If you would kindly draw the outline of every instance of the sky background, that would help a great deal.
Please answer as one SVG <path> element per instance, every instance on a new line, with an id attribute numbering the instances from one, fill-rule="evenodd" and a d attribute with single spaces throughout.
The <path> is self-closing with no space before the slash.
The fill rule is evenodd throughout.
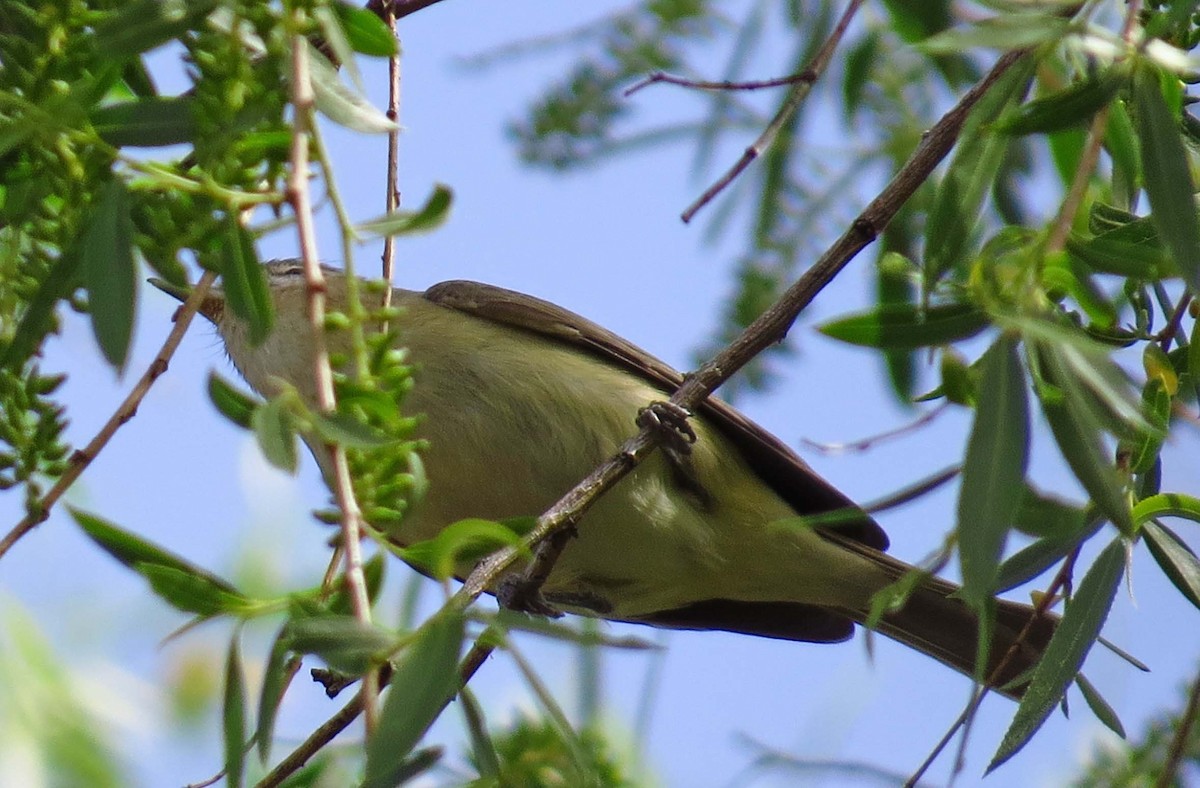
<path id="1" fill-rule="evenodd" d="M 401 184 L 407 206 L 416 207 L 439 181 L 456 192 L 452 219 L 437 233 L 399 243 L 396 284 L 418 290 L 445 279 L 476 279 L 535 294 L 585 315 L 683 369 L 714 327 L 716 310 L 732 287 L 730 262 L 738 245 L 707 244 L 702 225 L 685 227 L 677 216 L 715 173 L 694 173 L 688 146 L 658 148 L 562 176 L 522 168 L 502 129 L 571 62 L 571 50 L 520 60 L 482 72 L 464 69 L 461 59 L 518 39 L 566 30 L 625 4 L 454 0 L 404 20 Z M 798 773 L 746 773 L 762 747 L 815 761 L 848 760 L 903 775 L 912 771 L 957 716 L 971 689 L 968 681 L 928 658 L 878 637 L 870 660 L 862 637 L 834 647 L 787 643 L 719 633 L 672 633 L 659 667 L 648 739 L 640 743 L 653 777 L 671 786 L 794 785 Z M 145 403 L 71 493 L 70 503 L 119 523 L 256 591 L 305 587 L 324 570 L 324 532 L 306 514 L 327 499 L 310 461 L 296 479 L 267 468 L 250 437 L 216 414 L 203 392 L 209 370 L 235 377 L 211 328 L 196 324 Z M 221 765 L 216 710 L 181 730 L 170 727 L 171 700 L 163 690 L 194 666 L 220 665 L 230 626 L 214 623 L 163 646 L 159 642 L 185 619 L 148 596 L 143 582 L 85 541 L 61 507 L 0 565 L 0 612 L 32 615 L 73 675 L 81 700 L 98 708 L 137 785 L 174 785 L 205 779 Z M 851 265 L 799 321 L 790 336 L 797 354 L 777 365 L 780 385 L 739 405 L 787 443 L 849 441 L 896 427 L 913 417 L 890 401 L 876 356 L 822 339 L 812 325 L 869 303 L 872 278 L 869 253 Z M 1139 547 L 1127 588 L 1119 595 L 1105 635 L 1151 664 L 1152 674 L 1140 674 L 1109 653 L 1093 653 L 1086 671 L 1134 732 L 1161 707 L 1174 706 L 1200 654 L 1196 616 Z M 124 381 L 99 362 L 88 324 L 73 315 L 47 351 L 46 370 L 72 370 L 63 394 L 71 409 L 70 440 L 81 445 L 97 430 L 159 347 L 176 303 L 151 288 L 142 292 L 137 339 Z M 950 412 L 916 434 L 857 454 L 826 456 L 800 448 L 806 460 L 856 501 L 877 499 L 957 461 L 970 423 L 968 413 Z M 1074 693 L 1071 720 L 1056 714 L 1025 751 L 987 780 L 989 786 L 1059 785 L 1107 734 Z M 366 219 L 382 212 L 385 140 L 329 128 L 328 139 L 352 217 Z M 956 488 L 952 485 L 882 518 L 897 556 L 916 562 L 936 547 L 953 522 Z M 604 718 L 630 739 L 652 658 L 609 651 L 603 661 Z M 488 662 L 473 684 L 496 723 L 531 705 L 530 695 L 506 656 Z M 976 785 L 1016 706 L 1001 698 L 990 698 L 978 718 L 959 785 Z M 280 716 L 278 755 L 335 709 L 312 685 L 298 679 Z M 571 710 L 577 666 L 572 649 L 525 637 L 518 641 L 563 703 Z M 631 108 L 648 119 L 695 118 L 703 105 L 680 89 L 659 86 L 631 98 Z M 1200 464 L 1195 431 L 1188 429 L 1170 453 L 1163 488 L 1194 491 Z M 1076 491 L 1040 422 L 1031 474 Z M 0 745 L 0 784 L 27 784 L 32 761 L 13 741 Z M 245 656 L 253 685 L 273 625 L 249 630 Z M 431 736 L 459 753 L 466 735 L 453 710 Z M 322 259 L 339 265 L 341 246 L 326 213 L 318 234 Z M 294 236 L 285 231 L 260 244 L 262 259 L 296 255 Z M 363 62 L 373 101 L 385 104 L 385 65 Z M 778 74 L 787 52 L 766 47 L 758 56 L 756 77 Z M 166 93 L 182 84 L 181 69 L 170 52 L 153 61 L 175 75 L 159 84 Z M 19 520 L 20 500 L 0 495 L 0 524 Z M 862 778 L 808 776 L 811 785 L 881 784 Z M 379 248 L 364 245 L 356 261 L 361 270 L 376 272 Z M 944 784 L 952 758 L 944 756 L 929 774 L 928 784 Z M 604 625 L 607 632 L 656 638 L 653 629 Z M 393 565 L 390 611 L 408 573 Z M 732 140 L 717 162 L 731 162 L 750 137 Z M 439 591 L 429 583 L 424 597 L 431 605 Z"/>

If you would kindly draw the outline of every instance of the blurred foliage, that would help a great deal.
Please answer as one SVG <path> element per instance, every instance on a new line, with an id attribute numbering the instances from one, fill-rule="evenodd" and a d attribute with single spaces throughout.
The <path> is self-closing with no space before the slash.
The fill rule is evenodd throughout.
<path id="1" fill-rule="evenodd" d="M 1148 724 L 1138 735 L 1136 741 L 1115 742 L 1096 747 L 1090 762 L 1072 784 L 1078 788 L 1101 786 L 1105 788 L 1138 788 L 1149 785 L 1163 774 L 1168 758 L 1174 757 L 1172 750 L 1178 746 L 1180 726 L 1185 723 L 1185 712 L 1163 713 Z M 1200 726 L 1193 717 L 1187 721 L 1189 728 L 1180 753 L 1180 767 L 1168 785 L 1177 788 L 1195 785 L 1200 778 Z M 1157 786 L 1165 783 L 1153 782 Z"/>
<path id="2" fill-rule="evenodd" d="M 1200 558 L 1162 519 L 1200 520 L 1197 490 L 1163 489 L 1164 447 L 1195 412 L 1200 379 L 1200 331 L 1194 298 L 1200 288 L 1200 225 L 1195 200 L 1200 126 L 1191 109 L 1200 18 L 1194 1 L 1145 3 L 1126 38 L 1125 3 L 892 1 L 866 5 L 808 100 L 794 104 L 801 83 L 769 90 L 697 92 L 695 117 L 644 120 L 659 85 L 629 100 L 621 91 L 653 71 L 724 81 L 800 73 L 829 35 L 846 4 L 832 0 L 643 0 L 557 40 L 576 60 L 509 129 L 524 161 L 559 171 L 683 140 L 694 149 L 696 171 L 709 180 L 776 117 L 779 133 L 706 215 L 708 238 L 733 248 L 731 293 L 708 353 L 772 304 L 908 158 L 926 131 L 1006 50 L 1025 54 L 974 103 L 950 161 L 919 187 L 875 243 L 874 305 L 822 325 L 825 335 L 878 352 L 898 402 L 941 399 L 975 410 L 963 464 L 957 524 L 947 543 L 961 559 L 968 600 L 986 616 L 993 594 L 1058 571 L 1050 586 L 1069 595 L 1065 614 L 992 765 L 1018 751 L 1075 684 L 1103 723 L 1120 731 L 1117 715 L 1078 672 L 1106 617 L 1131 549 L 1142 544 L 1183 598 L 1200 608 Z M 37 517 L 42 484 L 68 467 L 57 378 L 39 371 L 39 352 L 57 331 L 60 309 L 87 310 L 101 355 L 119 372 L 127 361 L 142 262 L 174 286 L 184 284 L 187 261 L 220 273 L 227 302 L 262 338 L 273 325 L 255 238 L 288 222 L 251 226 L 248 210 L 284 203 L 283 176 L 293 131 L 287 120 L 293 44 L 313 37 L 345 64 L 347 82 L 312 48 L 315 101 L 326 120 L 375 134 L 393 125 L 355 90 L 354 53 L 385 56 L 395 44 L 377 17 L 339 2 L 54 0 L 0 4 L 0 486 L 23 489 L 29 515 Z M 354 620 L 345 581 L 256 595 L 97 516 L 73 512 L 84 533 L 195 623 L 221 617 L 239 622 L 224 664 L 222 715 L 229 782 L 239 784 L 251 735 L 264 762 L 296 659 L 316 657 L 350 681 L 388 663 L 398 671 L 364 766 L 369 784 L 387 784 L 437 768 L 444 754 L 418 743 L 454 692 L 460 651 L 476 629 L 458 609 L 394 630 Z M 386 338 L 366 339 L 362 325 L 388 319 L 365 309 L 329 321 L 348 336 L 337 414 L 313 414 L 290 391 L 262 403 L 215 379 L 209 393 L 224 415 L 254 431 L 268 460 L 293 469 L 299 433 L 348 448 L 366 514 L 383 525 L 394 521 L 424 486 L 410 424 L 397 410 L 409 384 L 407 367 Z M 530 672 L 525 673 L 545 715 L 491 735 L 481 718 L 469 725 L 480 783 L 570 784 L 585 771 L 607 785 L 629 784 L 626 768 L 592 725 L 575 734 Z M 39 707 L 65 713 L 21 729 L 70 779 L 103 786 L 120 776 L 100 737 L 31 627 L 13 618 L 0 645 Z M 1089 501 L 1080 505 L 1041 494 L 1029 465 L 1035 407 Z M 263 618 L 277 628 L 258 698 L 249 698 L 239 632 Z M 383 217 L 357 227 L 363 233 L 402 234 L 435 227 L 449 207 L 449 193 L 440 189 L 421 212 Z M 191 89 L 179 96 L 159 96 L 144 55 L 169 44 L 185 59 Z M 429 566 L 451 566 L 471 539 L 442 539 L 419 546 Z M 1155 727 L 1126 760 L 1136 772 L 1168 736 Z M 379 554 L 364 567 L 372 602 L 380 595 L 385 563 Z M 771 370 L 762 359 L 743 373 L 741 386 L 764 386 Z M 590 649 L 589 633 L 558 626 L 543 633 Z M 1080 544 L 1096 537 L 1099 556 L 1089 567 L 1074 567 Z M 1035 541 L 1015 553 L 1008 546 L 1016 526 Z M 490 525 L 474 521 L 467 536 L 492 538 Z M 320 765 L 295 784 L 320 784 Z"/>
<path id="3" fill-rule="evenodd" d="M 97 679 L 70 671 L 55 655 L 31 616 L 9 600 L 0 600 L 0 674 L 4 675 L 5 691 L 0 694 L 0 780 L 9 785 L 86 785 L 101 788 L 129 785 L 124 768 L 114 755 L 116 742 L 110 727 L 113 721 L 126 715 L 125 709 L 104 706 L 97 691 L 86 682 Z"/>

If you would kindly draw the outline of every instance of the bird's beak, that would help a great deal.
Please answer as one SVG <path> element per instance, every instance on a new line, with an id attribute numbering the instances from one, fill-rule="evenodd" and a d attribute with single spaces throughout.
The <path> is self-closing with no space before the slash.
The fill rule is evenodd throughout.
<path id="1" fill-rule="evenodd" d="M 219 322 L 224 308 L 224 300 L 218 295 L 211 292 L 202 300 L 197 312 L 215 324 Z M 147 281 L 157 288 L 183 303 L 191 293 L 191 289 L 177 285 L 156 277 L 151 277 Z"/>

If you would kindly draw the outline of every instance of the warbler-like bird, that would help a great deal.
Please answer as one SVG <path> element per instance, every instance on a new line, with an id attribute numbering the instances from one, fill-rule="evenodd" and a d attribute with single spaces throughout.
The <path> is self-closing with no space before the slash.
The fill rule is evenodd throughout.
<path id="1" fill-rule="evenodd" d="M 869 617 L 873 596 L 915 568 L 885 554 L 888 538 L 878 525 L 777 439 L 727 404 L 709 397 L 690 422 L 696 437 L 689 451 L 657 451 L 601 497 L 584 516 L 541 591 L 555 607 L 583 615 L 670 628 L 726 631 L 805 642 L 843 642 Z M 640 409 L 667 397 L 682 382 L 678 372 L 616 335 L 565 309 L 526 295 L 474 282 L 450 281 L 420 293 L 395 288 L 392 302 L 401 312 L 391 323 L 415 367 L 415 384 L 404 407 L 423 416 L 418 434 L 429 441 L 422 457 L 430 484 L 427 494 L 389 537 L 403 546 L 431 538 L 449 524 L 470 516 L 495 520 L 541 514 L 618 448 L 634 431 Z M 221 290 L 210 291 L 199 311 L 217 327 L 232 362 L 255 390 L 269 397 L 284 379 L 314 403 L 312 328 L 307 318 L 305 281 L 299 261 L 276 261 L 265 266 L 276 311 L 276 327 L 261 345 L 250 343 L 247 324 L 226 308 Z M 974 675 L 979 632 L 977 615 L 955 595 L 957 585 L 929 575 L 920 581 L 901 609 L 885 613 L 876 630 L 969 675 Z M 1035 664 L 1055 626 L 1055 616 L 1038 617 L 1030 606 L 997 599 L 986 676 L 1002 693 L 1018 698 L 1024 685 L 1014 681 Z M 344 274 L 326 269 L 328 307 L 342 310 L 346 303 Z M 797 527 L 793 517 L 842 511 L 837 527 Z M 180 290 L 155 282 L 177 298 Z"/>

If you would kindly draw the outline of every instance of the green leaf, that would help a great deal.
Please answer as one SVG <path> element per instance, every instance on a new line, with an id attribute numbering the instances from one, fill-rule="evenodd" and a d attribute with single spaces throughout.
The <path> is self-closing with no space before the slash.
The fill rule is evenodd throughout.
<path id="1" fill-rule="evenodd" d="M 1098 557 L 1083 579 L 1063 616 L 1034 672 L 1011 724 L 987 769 L 990 773 L 1018 752 L 1045 721 L 1062 699 L 1067 689 L 1075 679 L 1088 652 L 1097 639 L 1110 609 L 1125 565 L 1126 545 L 1121 537 L 1111 543 Z"/>
<path id="2" fill-rule="evenodd" d="M 1139 155 L 1139 145 L 1125 101 L 1120 98 L 1110 104 L 1108 123 L 1105 132 L 1104 144 L 1112 160 L 1114 198 L 1122 205 L 1129 206 L 1133 204 L 1133 193 L 1138 181 L 1140 170 L 1138 165 Z"/>
<path id="3" fill-rule="evenodd" d="M 270 333 L 274 322 L 273 304 L 264 268 L 259 263 L 252 238 L 232 214 L 226 218 L 226 239 L 220 248 L 219 262 L 221 266 L 222 286 L 227 304 L 233 313 L 247 322 L 249 326 L 249 338 L 252 345 L 260 345 Z"/>
<path id="4" fill-rule="evenodd" d="M 452 191 L 446 186 L 438 184 L 424 205 L 416 211 L 395 211 L 360 224 L 355 229 L 359 235 L 369 237 L 384 237 L 422 233 L 434 230 L 447 220 L 452 200 Z"/>
<path id="5" fill-rule="evenodd" d="M 311 79 L 317 109 L 333 122 L 356 131 L 370 134 L 391 132 L 397 125 L 358 92 L 354 91 L 343 83 L 336 70 L 322 54 L 306 42 L 308 48 Z"/>
<path id="6" fill-rule="evenodd" d="M 348 41 L 355 51 L 365 55 L 377 57 L 390 57 L 399 53 L 399 43 L 393 33 L 378 15 L 367 9 L 340 2 L 336 2 L 331 4 L 340 21 Z"/>
<path id="7" fill-rule="evenodd" d="M 291 415 L 280 398 L 273 398 L 255 409 L 251 416 L 251 423 L 264 457 L 273 465 L 294 475 L 298 466 L 296 435 Z"/>
<path id="8" fill-rule="evenodd" d="M 1155 560 L 1163 571 L 1183 596 L 1195 606 L 1200 608 L 1200 560 L 1192 550 L 1175 534 L 1167 528 L 1156 523 L 1151 519 L 1141 525 L 1147 546 Z"/>
<path id="9" fill-rule="evenodd" d="M 292 663 L 298 661 L 298 658 L 289 659 L 290 652 L 285 637 L 286 628 L 281 628 L 273 641 L 269 657 L 264 672 L 258 707 L 258 724 L 255 737 L 260 760 L 264 765 L 269 762 L 276 717 L 285 691 L 294 672 Z"/>
<path id="10" fill-rule="evenodd" d="M 95 36 L 97 48 L 112 58 L 121 59 L 130 58 L 158 47 L 194 28 L 217 4 L 216 0 L 197 0 L 193 2 L 182 2 L 178 0 L 136 0 L 115 5 L 115 12 L 96 27 Z"/>
<path id="11" fill-rule="evenodd" d="M 179 97 L 151 97 L 103 106 L 91 112 L 91 123 L 100 137 L 110 144 L 119 147 L 155 147 L 192 142 L 197 132 L 192 113 L 194 99 L 189 96 Z"/>
<path id="12" fill-rule="evenodd" d="M 1086 677 L 1081 672 L 1076 678 L 1075 682 L 1089 707 L 1098 719 L 1108 728 L 1122 739 L 1126 738 L 1125 730 L 1118 716 L 1112 707 Z"/>
<path id="13" fill-rule="evenodd" d="M 1069 21 L 1059 16 L 1013 13 L 984 19 L 974 24 L 944 31 L 921 42 L 916 46 L 922 51 L 932 54 L 947 54 L 964 53 L 972 49 L 987 48 L 1005 51 L 1032 47 L 1059 40 L 1072 30 Z"/>
<path id="14" fill-rule="evenodd" d="M 464 620 L 461 614 L 444 610 L 417 629 L 416 637 L 395 662 L 390 687 L 379 717 L 378 727 L 367 744 L 367 758 L 363 788 L 391 788 L 410 753 L 458 690 L 460 683 L 457 663 L 464 633 Z"/>
<path id="15" fill-rule="evenodd" d="M 74 248 L 62 253 L 29 301 L 25 311 L 9 343 L 0 353 L 0 366 L 11 369 L 20 369 L 37 352 L 42 340 L 55 324 L 55 312 L 59 301 L 68 297 L 78 282 L 78 270 L 82 257 Z M 1196 368 L 1200 371 L 1200 363 Z"/>
<path id="16" fill-rule="evenodd" d="M 109 363 L 119 370 L 124 368 L 131 342 L 137 286 L 136 265 L 133 242 L 134 227 L 130 213 L 130 197 L 122 180 L 114 178 L 102 187 L 85 230 L 80 252 L 84 281 L 88 290 L 91 322 L 98 344 Z"/>
<path id="17" fill-rule="evenodd" d="M 1168 107 L 1160 85 L 1161 73 L 1147 62 L 1142 62 L 1134 72 L 1133 96 L 1137 129 L 1141 144 L 1141 161 L 1145 188 L 1151 207 L 1151 214 L 1156 226 L 1193 292 L 1200 291 L 1200 220 L 1197 216 L 1194 185 L 1191 178 L 1189 160 L 1181 135 L 1179 119 Z"/>
<path id="18" fill-rule="evenodd" d="M 223 702 L 223 732 L 226 784 L 232 788 L 237 788 L 243 784 L 246 734 L 246 698 L 245 681 L 239 646 L 239 636 L 236 631 L 231 640 L 225 667 L 225 684 Z"/>
<path id="19" fill-rule="evenodd" d="M 963 578 L 963 598 L 981 612 L 992 599 L 998 567 L 1008 532 L 1017 514 L 1025 489 L 1024 479 L 1029 457 L 1029 416 L 1024 374 L 1020 361 L 1016 339 L 1007 335 L 1001 337 L 985 355 L 977 409 L 964 460 L 958 510 L 959 551 Z"/>
<path id="20" fill-rule="evenodd" d="M 395 440 L 373 427 L 360 421 L 352 415 L 338 412 L 328 414 L 319 412 L 311 414 L 314 431 L 326 442 L 338 444 L 347 448 L 369 449 L 382 447 L 394 443 Z"/>
<path id="21" fill-rule="evenodd" d="M 1161 493 L 1147 498 L 1137 503 L 1133 510 L 1133 515 L 1135 522 L 1144 523 L 1154 518 L 1168 517 L 1172 516 L 1200 522 L 1200 498 L 1180 493 Z"/>
<path id="22" fill-rule="evenodd" d="M 1005 73 L 988 91 L 971 112 L 963 129 L 955 156 L 937 189 L 925 228 L 924 287 L 930 293 L 944 273 L 962 264 L 968 257 L 972 238 L 981 216 L 984 198 L 994 182 L 1012 141 L 1012 137 L 995 132 L 990 126 L 1024 92 L 1036 61 L 1027 56 Z"/>
<path id="23" fill-rule="evenodd" d="M 1066 249 L 1072 257 L 1094 272 L 1150 280 L 1156 280 L 1170 275 L 1176 270 L 1173 260 L 1157 241 L 1157 237 L 1151 242 L 1127 240 L 1106 234 L 1087 239 L 1073 233 L 1067 240 Z"/>
<path id="24" fill-rule="evenodd" d="M 428 572 L 437 579 L 446 579 L 452 577 L 457 563 L 468 563 L 481 558 L 502 547 L 512 547 L 521 545 L 521 535 L 508 526 L 491 520 L 468 518 L 454 523 L 444 528 L 433 538 L 397 550 L 405 561 Z"/>
<path id="25" fill-rule="evenodd" d="M 357 90 L 364 91 L 365 87 L 353 50 L 342 27 L 340 15 L 328 6 L 317 6 L 313 11 L 313 15 L 319 25 L 326 49 L 332 51 L 333 61 L 339 64 Z M 334 1 L 331 5 L 345 7 L 343 3 Z"/>
<path id="26" fill-rule="evenodd" d="M 1043 494 L 1026 484 L 1020 507 L 1017 512 L 1014 521 L 1015 526 L 1024 533 L 1031 536 L 1061 538 L 1075 535 L 1083 528 L 1087 518 L 1086 509 L 1053 496 Z"/>
<path id="27" fill-rule="evenodd" d="M 89 537 L 118 561 L 131 569 L 143 565 L 154 565 L 172 568 L 191 576 L 203 577 L 207 583 L 232 595 L 241 596 L 233 585 L 176 555 L 157 546 L 105 520 L 69 506 L 70 515 Z"/>
<path id="28" fill-rule="evenodd" d="M 1145 411 L 1151 424 L 1154 429 L 1143 431 L 1129 441 L 1129 468 L 1132 473 L 1143 474 L 1149 471 L 1158 460 L 1161 449 L 1170 425 L 1172 401 L 1161 380 L 1149 379 L 1143 389 L 1142 399 Z M 1145 348 L 1158 350 L 1158 345 L 1148 344 Z"/>
<path id="29" fill-rule="evenodd" d="M 465 719 L 471 742 L 472 761 L 479 773 L 480 782 L 486 784 L 502 785 L 500 760 L 495 745 L 489 732 L 483 710 L 474 694 L 465 686 L 461 689 L 458 697 Z"/>
<path id="30" fill-rule="evenodd" d="M 226 381 L 215 372 L 209 372 L 207 387 L 210 400 L 221 414 L 237 425 L 247 429 L 251 428 L 253 415 L 256 409 L 261 405 L 260 401 L 242 392 Z"/>
<path id="31" fill-rule="evenodd" d="M 215 582 L 206 573 L 193 573 L 175 567 L 152 563 L 138 563 L 133 566 L 134 570 L 146 578 L 157 595 L 165 601 L 181 611 L 207 617 L 223 614 L 239 614 L 251 608 L 251 602 L 240 594 L 230 592 Z"/>
<path id="32" fill-rule="evenodd" d="M 997 125 L 998 130 L 1009 134 L 1020 135 L 1035 133 L 1047 133 L 1085 124 L 1097 112 L 1111 101 L 1129 76 L 1123 64 L 1119 63 L 1109 67 L 1099 74 L 1091 76 L 1064 89 L 1025 104 L 1015 113 Z"/>
<path id="33" fill-rule="evenodd" d="M 324 661 L 330 668 L 350 676 L 360 676 L 373 666 L 381 663 L 397 646 L 397 638 L 392 634 L 375 627 L 363 624 L 353 617 L 346 615 L 327 615 L 294 619 L 285 626 L 284 641 L 290 650 L 304 654 L 314 654 Z"/>
<path id="34" fill-rule="evenodd" d="M 1126 534 L 1133 533 L 1133 523 L 1128 500 L 1120 477 L 1112 461 L 1107 457 L 1100 435 L 1101 425 L 1091 408 L 1090 395 L 1066 371 L 1056 358 L 1057 347 L 1039 341 L 1037 354 L 1044 379 L 1053 389 L 1043 385 L 1039 390 L 1039 398 L 1045 415 L 1060 451 L 1077 478 L 1099 508 Z"/>
<path id="35" fill-rule="evenodd" d="M 874 310 L 853 315 L 835 320 L 818 327 L 819 331 L 832 338 L 856 345 L 892 350 L 909 349 L 946 344 L 973 336 L 988 326 L 988 316 L 971 304 L 950 304 L 930 307 L 923 309 L 911 304 L 882 305 Z"/>

